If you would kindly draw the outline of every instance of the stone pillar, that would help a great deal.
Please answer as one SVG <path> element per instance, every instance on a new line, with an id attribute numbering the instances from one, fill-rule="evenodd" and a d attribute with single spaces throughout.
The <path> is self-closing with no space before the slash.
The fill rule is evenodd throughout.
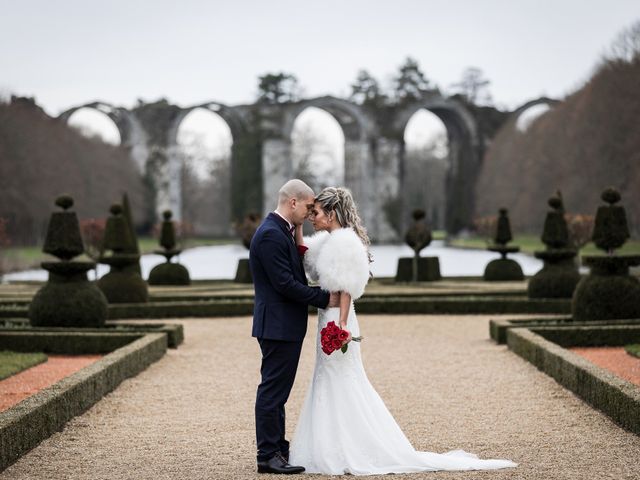
<path id="1" fill-rule="evenodd" d="M 344 161 L 345 175 L 344 182 L 345 186 L 351 190 L 355 201 L 358 207 L 360 215 L 371 236 L 377 236 L 377 225 L 376 196 L 371 148 L 369 143 L 365 141 L 345 139 Z"/>
<path id="2" fill-rule="evenodd" d="M 402 231 L 403 221 L 401 209 L 400 188 L 400 164 L 401 146 L 399 141 L 381 137 L 376 140 L 376 154 L 372 171 L 367 177 L 372 179 L 369 188 L 372 195 L 371 204 L 372 214 L 372 236 L 380 243 L 397 241 Z M 396 226 L 395 230 L 392 224 Z"/>
<path id="3" fill-rule="evenodd" d="M 285 140 L 284 139 L 267 139 L 263 142 L 262 151 L 263 204 L 263 217 L 276 208 L 277 204 L 278 192 L 282 185 L 293 176 L 293 169 L 291 155 L 291 144 L 290 140 Z"/>

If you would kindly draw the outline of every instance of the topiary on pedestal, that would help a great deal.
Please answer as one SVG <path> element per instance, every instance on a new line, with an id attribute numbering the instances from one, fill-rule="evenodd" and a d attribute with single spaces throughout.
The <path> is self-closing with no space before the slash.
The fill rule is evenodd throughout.
<path id="1" fill-rule="evenodd" d="M 630 236 L 624 207 L 617 205 L 621 198 L 619 193 L 611 186 L 602 193 L 601 198 L 607 205 L 600 206 L 597 211 L 592 239 L 596 246 L 608 254 L 604 256 L 583 256 L 583 265 L 590 267 L 590 273 L 581 279 L 577 286 L 572 299 L 572 309 L 573 319 L 577 321 L 640 318 L 640 281 L 635 277 L 629 275 L 629 267 L 640 265 L 640 255 L 616 255 L 615 250 L 621 247 Z"/>
<path id="2" fill-rule="evenodd" d="M 84 252 L 77 216 L 75 212 L 69 211 L 74 202 L 70 196 L 62 195 L 54 203 L 64 211 L 52 213 L 47 230 L 43 251 L 56 257 L 59 261 L 42 262 L 42 267 L 49 272 L 49 281 L 34 295 L 29 308 L 29 317 L 31 326 L 64 327 L 98 327 L 103 326 L 107 317 L 107 300 L 101 291 L 87 279 L 87 271 L 95 267 L 95 262 L 75 261 L 71 260 Z"/>
<path id="3" fill-rule="evenodd" d="M 549 199 L 548 203 L 552 210 L 547 214 L 541 239 L 546 246 L 546 250 L 533 252 L 535 256 L 544 262 L 544 267 L 530 279 L 528 286 L 528 298 L 571 298 L 576 286 L 580 279 L 580 275 L 574 261 L 577 251 L 569 246 L 569 235 L 564 213 L 564 208 L 561 193 L 557 193 Z"/>
<path id="4" fill-rule="evenodd" d="M 493 260 L 486 265 L 483 277 L 485 281 L 516 281 L 524 279 L 524 275 L 521 267 L 515 260 L 507 258 L 507 253 L 514 253 L 520 251 L 519 247 L 515 246 L 511 247 L 506 245 L 512 240 L 511 229 L 507 209 L 502 207 L 499 211 L 494 239 L 494 244 L 489 246 L 488 250 L 500 253 L 502 258 Z"/>
<path id="5" fill-rule="evenodd" d="M 139 267 L 139 254 L 135 252 L 134 238 L 124 214 L 121 205 L 115 204 L 110 209 L 111 216 L 107 220 L 102 251 L 103 253 L 98 262 L 110 265 L 110 272 L 102 277 L 97 283 L 99 288 L 103 291 L 109 303 L 141 303 L 148 302 L 148 288 L 138 271 Z"/>
<path id="6" fill-rule="evenodd" d="M 159 243 L 163 248 L 163 250 L 156 250 L 155 253 L 162 255 L 166 258 L 166 262 L 158 265 L 153 268 L 149 274 L 148 283 L 151 285 L 190 285 L 190 276 L 188 270 L 182 265 L 178 263 L 171 263 L 171 258 L 181 253 L 181 249 L 176 249 L 176 238 L 174 222 L 171 219 L 173 213 L 169 210 L 165 210 L 162 215 L 164 219 L 162 223 L 160 239 Z"/>
<path id="7" fill-rule="evenodd" d="M 438 257 L 420 257 L 420 251 L 425 248 L 431 243 L 432 237 L 432 233 L 426 222 L 424 210 L 416 209 L 412 214 L 414 222 L 409 228 L 405 236 L 405 241 L 414 251 L 414 256 L 411 258 L 399 258 L 396 276 L 395 280 L 404 282 L 413 281 L 432 281 L 441 279 L 441 277 Z"/>

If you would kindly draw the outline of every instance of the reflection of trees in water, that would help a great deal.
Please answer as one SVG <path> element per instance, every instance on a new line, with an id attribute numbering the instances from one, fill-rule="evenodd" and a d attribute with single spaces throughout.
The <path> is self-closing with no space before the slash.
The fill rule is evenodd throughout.
<path id="1" fill-rule="evenodd" d="M 191 224 L 195 235 L 200 236 L 227 236 L 231 234 L 230 217 L 230 146 L 221 136 L 212 148 L 214 142 L 206 141 L 202 134 L 190 132 L 182 138 L 179 153 L 182 169 L 181 183 L 182 199 L 182 211 L 183 221 Z"/>

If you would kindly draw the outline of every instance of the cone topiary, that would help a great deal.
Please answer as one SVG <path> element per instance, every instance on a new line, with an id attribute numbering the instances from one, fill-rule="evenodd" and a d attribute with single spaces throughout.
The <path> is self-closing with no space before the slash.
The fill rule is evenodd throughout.
<path id="1" fill-rule="evenodd" d="M 110 303 L 141 303 L 148 302 L 148 289 L 139 272 L 139 259 L 140 255 L 136 253 L 135 238 L 123 213 L 123 209 L 121 205 L 116 204 L 111 206 L 110 211 L 111 215 L 107 220 L 101 256 L 99 262 L 110 266 L 110 272 L 98 280 L 98 286 L 103 292 Z"/>
<path id="2" fill-rule="evenodd" d="M 520 250 L 516 245 L 512 247 L 507 245 L 512 239 L 512 235 L 507 208 L 500 208 L 494 238 L 494 243 L 488 247 L 488 250 L 500 253 L 502 258 L 493 260 L 486 265 L 483 277 L 485 281 L 518 281 L 524 279 L 524 275 L 520 266 L 515 260 L 507 258 L 507 253 L 514 253 Z"/>
<path id="3" fill-rule="evenodd" d="M 571 298 L 576 286 L 580 279 L 580 275 L 574 261 L 577 251 L 569 246 L 569 235 L 564 213 L 564 207 L 561 194 L 559 191 L 547 201 L 551 209 L 547 214 L 541 239 L 546 246 L 546 250 L 533 252 L 535 256 L 544 262 L 544 267 L 530 279 L 528 286 L 528 298 Z"/>
<path id="4" fill-rule="evenodd" d="M 89 327 L 93 328 L 103 326 L 107 317 L 107 300 L 101 291 L 87 279 L 87 272 L 95 267 L 95 263 L 71 260 L 84 252 L 78 221 L 76 213 L 69 210 L 73 205 L 73 199 L 66 194 L 57 198 L 56 203 L 63 211 L 53 213 L 49 223 L 43 251 L 57 257 L 59 261 L 48 261 L 41 264 L 43 268 L 49 272 L 49 280 L 34 296 L 29 308 L 29 318 L 32 326 L 62 327 Z"/>
<path id="5" fill-rule="evenodd" d="M 620 200 L 620 194 L 611 186 L 602 193 L 601 198 L 607 205 L 600 206 L 597 211 L 592 239 L 598 248 L 606 252 L 607 256 L 584 256 L 583 264 L 590 267 L 590 273 L 581 279 L 577 286 L 572 299 L 572 315 L 574 320 L 579 321 L 640 318 L 640 281 L 635 277 L 629 275 L 629 267 L 640 265 L 640 255 L 616 255 L 615 250 L 623 245 L 630 236 L 624 207 L 616 205 Z"/>
<path id="6" fill-rule="evenodd" d="M 148 280 L 149 285 L 190 285 L 190 276 L 188 270 L 182 265 L 178 263 L 171 263 L 171 258 L 179 254 L 182 250 L 176 249 L 176 238 L 174 222 L 171 219 L 173 213 L 169 210 L 163 211 L 163 221 L 161 226 L 160 245 L 165 249 L 154 252 L 166 257 L 166 262 L 155 266 L 151 271 Z"/>
<path id="7" fill-rule="evenodd" d="M 396 276 L 396 281 L 432 281 L 441 279 L 441 277 L 438 257 L 420 257 L 420 251 L 428 246 L 432 240 L 432 233 L 425 220 L 426 215 L 423 209 L 417 209 L 413 211 L 412 216 L 414 221 L 405 234 L 405 243 L 414 250 L 414 256 L 411 258 L 399 258 Z"/>

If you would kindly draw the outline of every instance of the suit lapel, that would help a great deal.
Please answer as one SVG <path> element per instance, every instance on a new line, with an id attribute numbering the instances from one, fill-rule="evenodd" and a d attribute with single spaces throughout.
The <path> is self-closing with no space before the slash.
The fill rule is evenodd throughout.
<path id="1" fill-rule="evenodd" d="M 279 227 L 290 241 L 288 242 L 289 246 L 290 256 L 292 260 L 292 267 L 298 270 L 299 278 L 301 278 L 306 285 L 306 276 L 304 272 L 304 268 L 302 258 L 299 254 L 295 242 L 295 240 L 289 231 L 288 226 L 284 220 L 279 216 L 272 212 L 270 212 L 268 217 L 279 226 Z"/>

